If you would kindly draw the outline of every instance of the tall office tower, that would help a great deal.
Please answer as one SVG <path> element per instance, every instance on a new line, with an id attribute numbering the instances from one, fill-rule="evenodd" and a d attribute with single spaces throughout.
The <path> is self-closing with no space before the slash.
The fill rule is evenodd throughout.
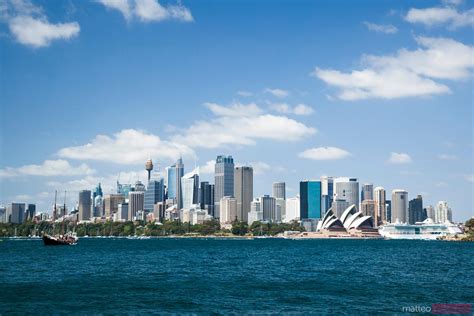
<path id="1" fill-rule="evenodd" d="M 168 199 L 174 199 L 177 205 L 179 210 L 182 206 L 181 194 L 182 196 L 181 188 L 181 179 L 184 174 L 184 165 L 180 157 L 176 162 L 176 163 L 171 166 L 166 168 L 167 174 L 167 187 Z"/>
<path id="2" fill-rule="evenodd" d="M 427 217 L 428 218 L 430 218 L 434 223 L 436 218 L 435 214 L 435 210 L 433 206 L 432 205 L 428 205 L 424 210 L 425 210 Z"/>
<path id="3" fill-rule="evenodd" d="M 300 182 L 300 219 L 319 219 L 323 217 L 321 206 L 321 181 L 314 181 L 306 180 Z"/>
<path id="4" fill-rule="evenodd" d="M 373 190 L 374 192 L 373 186 L 374 185 L 370 183 L 366 183 L 362 185 L 361 194 L 361 202 L 365 200 L 374 200 L 373 195 Z"/>
<path id="5" fill-rule="evenodd" d="M 36 211 L 36 205 L 34 204 L 27 204 L 27 208 L 26 209 L 24 221 L 32 221 L 34 219 Z"/>
<path id="6" fill-rule="evenodd" d="M 270 197 L 269 195 L 264 195 L 259 198 L 260 204 L 260 210 L 262 211 L 263 215 L 263 220 L 265 221 L 272 222 L 276 222 L 277 218 L 276 217 L 276 201 L 274 197 Z"/>
<path id="7" fill-rule="evenodd" d="M 374 224 L 374 228 L 378 226 L 379 220 L 377 212 L 377 205 L 375 201 L 373 200 L 366 199 L 361 202 L 361 210 L 362 214 L 367 216 L 371 216 Z"/>
<path id="8" fill-rule="evenodd" d="M 89 220 L 91 217 L 91 208 L 92 204 L 91 197 L 91 191 L 89 190 L 83 190 L 79 192 L 79 216 L 78 220 L 81 221 Z"/>
<path id="9" fill-rule="evenodd" d="M 300 196 L 296 194 L 296 197 L 288 198 L 286 201 L 285 211 L 285 215 L 283 219 L 284 222 L 288 223 L 294 220 L 299 220 L 300 218 Z"/>
<path id="10" fill-rule="evenodd" d="M 335 199 L 332 204 L 332 210 L 335 215 L 339 218 L 341 218 L 341 217 L 344 212 L 350 205 L 346 200 L 342 199 Z"/>
<path id="11" fill-rule="evenodd" d="M 98 183 L 98 184 L 94 191 L 93 192 L 92 200 L 95 201 L 96 197 L 99 196 L 103 197 L 103 192 L 101 187 L 101 183 Z"/>
<path id="12" fill-rule="evenodd" d="M 209 182 L 205 181 L 206 182 L 201 182 L 200 189 L 200 208 L 207 211 L 207 214 L 214 217 L 214 184 L 209 184 Z"/>
<path id="13" fill-rule="evenodd" d="M 249 225 L 252 225 L 253 222 L 260 221 L 260 222 L 263 221 L 263 212 L 261 209 L 261 205 L 260 200 L 261 199 L 257 198 L 251 202 L 251 209 L 248 215 L 248 221 L 247 221 Z"/>
<path id="14" fill-rule="evenodd" d="M 220 217 L 219 208 L 221 198 L 225 196 L 233 196 L 234 192 L 234 162 L 232 156 L 225 156 L 219 155 L 216 160 L 215 167 L 215 217 L 218 218 Z"/>
<path id="15" fill-rule="evenodd" d="M 220 223 L 223 224 L 230 224 L 236 220 L 237 218 L 237 200 L 233 197 L 227 196 L 225 196 L 221 198 L 220 202 L 221 210 Z"/>
<path id="16" fill-rule="evenodd" d="M 157 179 L 149 180 L 147 189 L 146 190 L 144 194 L 144 210 L 148 212 L 153 212 L 154 208 L 154 205 L 159 202 L 163 202 L 164 200 L 164 182 L 163 178 L 159 178 L 161 179 Z"/>
<path id="17" fill-rule="evenodd" d="M 275 221 L 278 222 L 282 222 L 286 215 L 286 200 L 282 198 L 275 198 L 276 210 L 276 216 Z"/>
<path id="18" fill-rule="evenodd" d="M 182 208 L 186 209 L 190 209 L 194 205 L 199 203 L 198 198 L 199 200 L 199 170 L 197 169 L 188 173 L 181 178 L 182 205 Z"/>
<path id="19" fill-rule="evenodd" d="M 409 201 L 408 216 L 408 220 L 409 224 L 415 224 L 416 222 L 420 222 L 424 221 L 427 217 L 426 212 L 423 208 L 423 202 L 422 197 L 423 196 L 419 195 L 417 197 Z"/>
<path id="20" fill-rule="evenodd" d="M 128 219 L 129 221 L 133 220 L 137 217 L 137 213 L 142 212 L 143 214 L 144 204 L 144 192 L 142 191 L 131 191 L 133 192 L 129 192 L 129 198 L 128 215 Z"/>
<path id="21" fill-rule="evenodd" d="M 439 201 L 436 206 L 435 213 L 435 222 L 438 223 L 444 223 L 447 221 L 452 222 L 452 211 L 450 207 L 448 206 L 448 202 L 446 201 Z"/>
<path id="22" fill-rule="evenodd" d="M 243 166 L 239 167 L 235 167 L 234 178 L 234 196 L 237 201 L 237 220 L 247 222 L 248 220 L 248 214 L 250 211 L 250 205 L 253 199 L 253 168 L 248 166 Z"/>
<path id="23" fill-rule="evenodd" d="M 151 176 L 151 172 L 153 169 L 153 163 L 151 159 L 149 159 L 146 161 L 145 168 L 147 172 L 148 176 L 147 178 L 148 182 L 150 182 Z"/>
<path id="24" fill-rule="evenodd" d="M 285 200 L 286 198 L 286 186 L 285 182 L 273 182 L 272 187 L 272 196 L 277 199 L 281 199 Z"/>
<path id="25" fill-rule="evenodd" d="M 6 207 L 2 206 L 0 206 L 0 223 L 6 223 L 8 222 L 6 217 L 7 211 Z"/>
<path id="26" fill-rule="evenodd" d="M 122 203 L 118 204 L 118 209 L 116 215 L 117 213 L 116 219 L 119 221 L 127 221 L 128 219 L 128 203 Z"/>
<path id="27" fill-rule="evenodd" d="M 335 199 L 343 199 L 347 201 L 350 205 L 354 204 L 357 210 L 359 209 L 359 184 L 357 178 L 342 177 L 334 179 L 334 187 Z"/>
<path id="28" fill-rule="evenodd" d="M 392 206 L 391 208 L 392 203 L 391 205 L 391 200 L 386 200 L 386 213 L 385 217 L 387 222 L 391 222 Z"/>
<path id="29" fill-rule="evenodd" d="M 397 220 L 402 223 L 407 223 L 408 219 L 408 192 L 404 190 L 398 189 L 392 190 L 391 211 L 391 223 L 395 223 Z"/>
<path id="30" fill-rule="evenodd" d="M 138 179 L 135 183 L 133 190 L 134 191 L 138 191 L 145 192 L 146 190 L 146 186 L 139 180 Z"/>
<path id="31" fill-rule="evenodd" d="M 6 213 L 6 220 L 8 223 L 12 223 L 19 224 L 23 222 L 24 215 L 25 211 L 25 204 L 23 203 L 12 203 L 7 206 Z"/>
<path id="32" fill-rule="evenodd" d="M 377 215 L 379 219 L 379 224 L 385 223 L 386 222 L 391 220 L 389 218 L 387 221 L 386 214 L 386 192 L 384 188 L 379 186 L 374 189 L 374 200 L 376 204 L 376 209 Z"/>
<path id="33" fill-rule="evenodd" d="M 96 195 L 94 199 L 93 197 L 93 217 L 101 217 L 105 215 L 104 202 L 104 200 L 102 196 L 100 195 Z M 66 210 L 63 211 L 66 212 Z"/>
<path id="34" fill-rule="evenodd" d="M 333 177 L 323 176 L 321 176 L 322 177 L 320 177 L 322 189 L 321 187 L 322 213 L 325 214 L 331 207 L 333 202 L 334 190 L 334 181 Z"/>
<path id="35" fill-rule="evenodd" d="M 110 219 L 113 215 L 113 214 L 117 213 L 119 204 L 125 203 L 125 197 L 121 194 L 109 194 L 104 197 L 104 214 L 106 218 L 106 219 Z"/>

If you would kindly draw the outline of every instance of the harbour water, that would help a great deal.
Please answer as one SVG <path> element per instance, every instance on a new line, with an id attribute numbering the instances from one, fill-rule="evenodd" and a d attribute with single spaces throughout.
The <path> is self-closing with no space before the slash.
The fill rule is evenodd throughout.
<path id="1" fill-rule="evenodd" d="M 466 243 L 433 241 L 379 240 L 295 240 L 273 239 L 238 240 L 190 239 L 177 238 L 140 240 L 116 239 L 83 239 L 75 246 L 45 247 L 40 240 L 3 240 L 0 244 L 0 314 L 23 313 L 43 314 L 74 313 L 95 314 L 99 313 L 218 314 L 348 314 L 366 314 L 371 313 L 402 314 L 405 306 L 428 306 L 439 303 L 474 303 L 474 243 Z"/>

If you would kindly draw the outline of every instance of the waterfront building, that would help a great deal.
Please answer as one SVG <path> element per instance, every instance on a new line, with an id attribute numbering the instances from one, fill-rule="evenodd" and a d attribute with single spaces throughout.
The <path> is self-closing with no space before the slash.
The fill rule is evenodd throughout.
<path id="1" fill-rule="evenodd" d="M 321 185 L 321 200 L 322 206 L 321 204 L 322 213 L 326 213 L 331 207 L 333 202 L 334 190 L 334 181 L 333 177 L 326 176 L 322 176 L 320 177 Z"/>
<path id="2" fill-rule="evenodd" d="M 203 224 L 204 222 L 212 219 L 212 217 L 208 215 L 206 211 L 198 208 L 193 211 L 192 213 L 191 219 L 191 223 L 192 225 Z"/>
<path id="3" fill-rule="evenodd" d="M 182 208 L 191 208 L 192 205 L 198 204 L 199 194 L 199 169 L 196 169 L 184 175 L 181 179 L 182 204 Z"/>
<path id="4" fill-rule="evenodd" d="M 376 210 L 378 218 L 379 219 L 378 224 L 381 224 L 387 222 L 386 211 L 386 192 L 384 188 L 379 186 L 374 189 L 374 200 L 376 204 Z M 390 221 L 390 218 L 388 218 L 388 221 Z"/>
<path id="5" fill-rule="evenodd" d="M 428 218 L 429 218 L 434 222 L 436 218 L 435 214 L 435 210 L 433 206 L 432 205 L 428 205 L 424 210 L 425 210 L 427 217 Z"/>
<path id="6" fill-rule="evenodd" d="M 81 221 L 85 221 L 90 220 L 91 216 L 91 208 L 92 204 L 91 197 L 91 191 L 89 190 L 81 190 L 79 193 L 79 215 L 78 220 Z"/>
<path id="7" fill-rule="evenodd" d="M 285 182 L 274 182 L 272 185 L 272 196 L 277 199 L 281 199 L 285 200 L 286 198 L 286 186 Z"/>
<path id="8" fill-rule="evenodd" d="M 282 198 L 275 198 L 276 212 L 276 216 L 275 221 L 278 222 L 282 222 L 284 217 L 286 216 L 286 200 Z"/>
<path id="9" fill-rule="evenodd" d="M 128 216 L 128 220 L 131 221 L 139 218 L 139 212 L 143 212 L 144 206 L 144 192 L 142 191 L 132 191 L 134 192 L 129 192 L 129 197 Z"/>
<path id="10" fill-rule="evenodd" d="M 7 206 L 6 211 L 6 221 L 9 223 L 19 224 L 23 223 L 23 221 L 25 210 L 25 204 L 23 203 L 12 203 Z"/>
<path id="11" fill-rule="evenodd" d="M 178 209 L 182 207 L 181 194 L 182 194 L 181 187 L 181 179 L 184 174 L 184 165 L 180 157 L 176 162 L 176 163 L 171 166 L 166 168 L 167 180 L 167 191 L 168 199 L 174 199 L 178 207 Z"/>
<path id="12" fill-rule="evenodd" d="M 121 194 L 109 194 L 104 196 L 104 214 L 106 219 L 110 219 L 118 210 L 118 205 L 125 202 L 125 197 Z"/>
<path id="13" fill-rule="evenodd" d="M 276 222 L 277 220 L 276 205 L 276 200 L 275 198 L 268 195 L 264 195 L 259 198 L 260 204 L 260 208 L 263 214 L 263 221 L 272 222 Z"/>
<path id="14" fill-rule="evenodd" d="M 215 195 L 214 202 L 215 200 L 214 214 L 215 218 L 220 218 L 220 203 L 221 199 L 225 196 L 234 196 L 234 162 L 232 156 L 226 156 L 220 155 L 216 157 L 215 170 Z"/>
<path id="15" fill-rule="evenodd" d="M 332 204 L 331 210 L 332 209 L 334 214 L 339 218 L 340 218 L 345 210 L 350 206 L 348 202 L 346 200 L 342 199 L 335 199 Z"/>
<path id="16" fill-rule="evenodd" d="M 251 209 L 248 215 L 248 225 L 252 225 L 253 222 L 260 221 L 260 222 L 263 221 L 263 212 L 261 209 L 261 205 L 260 200 L 261 199 L 257 198 L 251 202 Z"/>
<path id="17" fill-rule="evenodd" d="M 222 225 L 226 224 L 230 224 L 237 219 L 237 202 L 236 198 L 229 196 L 225 196 L 221 198 L 220 203 L 220 222 Z"/>
<path id="18" fill-rule="evenodd" d="M 127 221 L 128 219 L 128 212 L 129 214 L 128 208 L 129 204 L 124 202 L 119 204 L 118 205 L 118 209 L 116 215 L 116 221 Z"/>
<path id="19" fill-rule="evenodd" d="M 423 202 L 422 197 L 423 196 L 419 195 L 417 197 L 409 201 L 408 216 L 408 223 L 410 224 L 414 224 L 418 222 L 423 222 L 427 217 L 426 210 L 423 209 Z"/>
<path id="20" fill-rule="evenodd" d="M 36 213 L 36 205 L 34 204 L 27 204 L 24 221 L 33 221 L 34 218 Z"/>
<path id="21" fill-rule="evenodd" d="M 366 183 L 362 185 L 361 194 L 361 202 L 365 200 L 374 200 L 373 194 L 374 190 L 373 188 L 373 184 L 369 183 Z"/>
<path id="22" fill-rule="evenodd" d="M 300 182 L 300 219 L 319 219 L 323 216 L 321 208 L 321 181 L 314 181 L 306 180 Z"/>
<path id="23" fill-rule="evenodd" d="M 408 192 L 404 190 L 400 189 L 396 189 L 392 191 L 391 210 L 391 222 L 394 223 L 396 222 L 407 223 L 408 219 Z"/>
<path id="24" fill-rule="evenodd" d="M 287 223 L 288 223 L 294 220 L 299 220 L 300 218 L 300 197 L 301 196 L 297 195 L 295 197 L 289 198 L 286 200 L 285 213 L 282 220 Z"/>
<path id="25" fill-rule="evenodd" d="M 215 188 L 214 184 L 209 184 L 209 182 L 205 181 L 206 182 L 201 182 L 200 189 L 200 206 L 202 210 L 206 210 L 208 215 L 210 215 L 214 217 L 214 192 Z"/>
<path id="26" fill-rule="evenodd" d="M 378 218 L 377 209 L 377 205 L 375 201 L 373 200 L 368 199 L 364 199 L 361 203 L 361 210 L 362 214 L 366 216 L 370 216 L 373 220 L 373 226 L 377 228 L 379 220 Z"/>
<path id="27" fill-rule="evenodd" d="M 164 182 L 163 178 L 159 178 L 161 179 L 155 179 L 149 180 L 147 189 L 146 190 L 144 194 L 144 210 L 148 212 L 153 212 L 154 208 L 154 205 L 159 202 L 163 202 L 164 200 Z"/>
<path id="28" fill-rule="evenodd" d="M 450 207 L 448 206 L 448 202 L 446 201 L 439 201 L 436 206 L 435 215 L 435 222 L 438 223 L 444 223 L 447 221 L 452 222 L 452 211 Z"/>
<path id="29" fill-rule="evenodd" d="M 342 199 L 347 201 L 350 205 L 354 204 L 356 207 L 356 209 L 359 209 L 359 184 L 357 178 L 340 177 L 334 179 L 334 199 Z"/>
<path id="30" fill-rule="evenodd" d="M 234 178 L 234 196 L 237 202 L 237 220 L 247 222 L 248 218 L 248 214 L 250 211 L 250 205 L 253 199 L 253 168 L 248 166 L 243 166 L 239 167 L 235 167 Z"/>

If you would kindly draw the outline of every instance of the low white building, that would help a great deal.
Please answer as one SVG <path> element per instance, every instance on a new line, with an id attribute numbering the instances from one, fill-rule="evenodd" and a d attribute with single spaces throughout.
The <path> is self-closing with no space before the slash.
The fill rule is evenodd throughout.
<path id="1" fill-rule="evenodd" d="M 286 201 L 285 215 L 282 219 L 283 222 L 288 223 L 294 220 L 299 220 L 300 218 L 300 198 L 298 194 L 297 196 L 292 198 L 288 198 Z"/>

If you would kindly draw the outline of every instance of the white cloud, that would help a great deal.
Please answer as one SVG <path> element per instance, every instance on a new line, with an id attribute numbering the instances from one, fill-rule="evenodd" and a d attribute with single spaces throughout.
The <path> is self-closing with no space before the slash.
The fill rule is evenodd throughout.
<path id="1" fill-rule="evenodd" d="M 333 160 L 342 159 L 350 156 L 351 154 L 347 151 L 343 149 L 335 147 L 319 147 L 315 148 L 311 148 L 304 151 L 298 154 L 299 157 L 308 159 L 317 160 Z"/>
<path id="2" fill-rule="evenodd" d="M 440 154 L 436 157 L 438 157 L 438 159 L 443 160 L 457 160 L 457 157 L 455 155 L 445 154 Z"/>
<path id="3" fill-rule="evenodd" d="M 474 65 L 474 47 L 466 45 L 451 39 L 443 38 L 415 37 L 416 41 L 421 47 L 415 50 L 400 49 L 395 55 L 381 56 L 366 55 L 361 61 L 366 68 L 345 73 L 337 70 L 316 68 L 312 75 L 341 90 L 337 97 L 343 100 L 356 100 L 374 98 L 391 99 L 405 97 L 423 96 L 450 93 L 450 88 L 443 83 L 433 80 L 458 80 L 468 78 L 471 74 L 471 69 Z"/>
<path id="4" fill-rule="evenodd" d="M 0 177 L 15 177 L 24 175 L 29 176 L 66 176 L 85 175 L 89 175 L 95 173 L 95 171 L 85 164 L 82 164 L 78 166 L 73 166 L 66 160 L 59 159 L 57 160 L 46 160 L 40 165 L 33 164 L 15 168 L 8 167 L 4 169 L 0 169 Z"/>
<path id="5" fill-rule="evenodd" d="M 394 26 L 392 25 L 384 25 L 367 22 L 364 22 L 364 23 L 369 30 L 372 31 L 388 34 L 393 34 L 397 33 L 398 29 Z"/>
<path id="6" fill-rule="evenodd" d="M 474 174 L 467 174 L 463 177 L 467 180 L 466 181 L 470 182 L 474 182 Z"/>
<path id="7" fill-rule="evenodd" d="M 132 129 L 126 129 L 114 134 L 112 137 L 105 135 L 97 135 L 91 142 L 84 145 L 68 147 L 60 149 L 58 153 L 59 157 L 82 160 L 92 160 L 112 162 L 120 164 L 130 164 L 143 163 L 150 157 L 157 159 L 166 159 L 173 160 L 181 155 L 195 157 L 194 153 L 192 149 L 185 145 L 173 142 L 161 140 L 159 136 Z"/>
<path id="8" fill-rule="evenodd" d="M 180 4 L 163 6 L 156 0 L 96 0 L 100 3 L 108 8 L 120 11 L 127 21 L 132 18 L 136 18 L 144 22 L 158 22 L 168 20 L 176 20 L 184 22 L 193 22 L 193 17 L 189 9 Z"/>
<path id="9" fill-rule="evenodd" d="M 396 164 L 402 164 L 411 163 L 412 161 L 412 159 L 408 154 L 404 153 L 400 153 L 392 152 L 389 159 L 388 160 L 389 163 Z"/>
<path id="10" fill-rule="evenodd" d="M 276 97 L 280 98 L 284 98 L 289 96 L 290 94 L 290 92 L 286 90 L 280 89 L 276 89 L 266 88 L 264 91 L 264 93 L 268 93 Z"/>
<path id="11" fill-rule="evenodd" d="M 45 47 L 50 45 L 52 41 L 59 40 L 66 40 L 77 36 L 80 31 L 80 27 L 77 22 L 59 23 L 50 23 L 40 7 L 33 5 L 30 1 L 24 0 L 11 1 L 6 3 L 2 8 L 0 21 L 7 23 L 10 32 L 19 43 L 36 48 Z"/>
<path id="12" fill-rule="evenodd" d="M 303 104 L 299 104 L 294 107 L 292 107 L 286 103 L 268 103 L 270 104 L 270 108 L 280 113 L 288 114 L 303 115 L 309 115 L 313 113 L 314 112 L 313 108 L 307 105 Z"/>
<path id="13" fill-rule="evenodd" d="M 208 108 L 211 112 L 217 116 L 227 116 L 231 117 L 238 116 L 253 116 L 261 114 L 262 110 L 254 103 L 247 104 L 243 104 L 236 102 L 233 103 L 229 106 L 224 106 L 214 103 L 205 102 L 204 106 Z"/>
<path id="14" fill-rule="evenodd" d="M 449 28 L 453 29 L 465 26 L 474 26 L 474 8 L 464 12 L 460 12 L 456 9 L 452 7 L 430 7 L 432 8 L 418 9 L 414 8 L 410 9 L 405 17 L 405 20 L 411 23 L 417 23 L 422 24 L 429 27 L 440 25 L 448 25 Z"/>
<path id="15" fill-rule="evenodd" d="M 214 174 L 215 170 L 215 160 L 208 160 L 204 166 L 200 166 L 200 174 Z"/>
<path id="16" fill-rule="evenodd" d="M 240 90 L 242 91 L 238 91 L 237 94 L 240 96 L 244 97 L 248 97 L 253 96 L 253 93 L 248 91 Z"/>

